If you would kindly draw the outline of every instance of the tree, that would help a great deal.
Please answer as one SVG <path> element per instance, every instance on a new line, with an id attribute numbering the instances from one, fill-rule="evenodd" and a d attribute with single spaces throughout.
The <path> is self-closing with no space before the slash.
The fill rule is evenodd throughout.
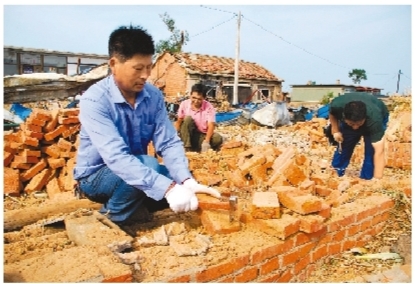
<path id="1" fill-rule="evenodd" d="M 360 84 L 361 80 L 367 80 L 366 71 L 362 69 L 354 69 L 350 72 L 349 73 L 349 77 L 352 78 L 352 79 L 355 84 Z"/>
<path id="2" fill-rule="evenodd" d="M 178 30 L 175 26 L 175 22 L 166 12 L 162 15 L 158 15 L 162 18 L 162 20 L 166 25 L 171 35 L 168 40 L 160 40 L 156 45 L 156 53 L 161 53 L 167 51 L 173 53 L 182 52 L 182 46 L 186 44 L 189 40 L 189 36 L 187 31 L 182 31 Z"/>

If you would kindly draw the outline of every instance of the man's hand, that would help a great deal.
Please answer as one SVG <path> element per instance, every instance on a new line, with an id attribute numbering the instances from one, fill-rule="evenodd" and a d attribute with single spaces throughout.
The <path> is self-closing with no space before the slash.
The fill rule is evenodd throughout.
<path id="1" fill-rule="evenodd" d="M 205 186 L 200 184 L 194 179 L 190 178 L 192 179 L 187 179 L 183 184 L 183 186 L 189 189 L 195 193 L 205 193 L 217 198 L 221 198 L 221 194 L 216 190 L 210 187 Z"/>
<path id="2" fill-rule="evenodd" d="M 333 134 L 334 140 L 339 143 L 342 143 L 343 141 L 343 136 L 341 132 L 337 132 Z"/>
<path id="3" fill-rule="evenodd" d="M 176 213 L 182 212 L 186 212 L 190 210 L 196 210 L 198 207 L 198 200 L 194 192 L 182 185 L 175 184 L 173 188 L 172 188 L 166 193 L 165 197 L 171 209 Z"/>
<path id="4" fill-rule="evenodd" d="M 202 143 L 201 148 L 201 153 L 208 151 L 210 149 L 211 149 L 210 143 L 208 141 L 204 140 Z"/>

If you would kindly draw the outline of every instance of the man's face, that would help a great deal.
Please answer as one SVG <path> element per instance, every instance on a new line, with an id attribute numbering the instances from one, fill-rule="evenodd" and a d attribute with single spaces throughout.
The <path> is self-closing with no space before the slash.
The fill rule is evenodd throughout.
<path id="1" fill-rule="evenodd" d="M 190 97 L 192 106 L 195 108 L 199 109 L 202 105 L 204 98 L 202 94 L 197 92 L 192 92 Z"/>
<path id="2" fill-rule="evenodd" d="M 361 120 L 362 121 L 358 121 L 346 120 L 345 118 L 345 123 L 355 130 L 356 130 L 360 127 L 365 123 L 365 119 Z"/>
<path id="3" fill-rule="evenodd" d="M 123 62 L 119 58 L 115 56 L 111 57 L 110 62 L 109 60 L 111 70 L 114 77 L 117 85 L 123 94 L 132 95 L 142 90 L 147 79 L 150 75 L 152 67 L 152 55 L 142 55 L 138 54 Z"/>

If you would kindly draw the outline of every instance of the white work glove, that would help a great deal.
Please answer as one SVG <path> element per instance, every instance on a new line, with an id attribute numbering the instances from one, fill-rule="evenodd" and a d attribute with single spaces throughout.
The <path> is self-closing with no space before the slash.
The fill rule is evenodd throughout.
<path id="1" fill-rule="evenodd" d="M 196 210 L 198 207 L 198 199 L 193 191 L 179 184 L 175 184 L 173 188 L 168 191 L 165 196 L 166 199 L 169 204 L 170 208 L 176 213 L 182 212 L 186 212 L 190 210 Z"/>
<path id="2" fill-rule="evenodd" d="M 210 143 L 205 140 L 202 142 L 201 149 L 201 153 L 208 151 L 210 149 L 211 149 Z"/>
<path id="3" fill-rule="evenodd" d="M 334 140 L 339 143 L 342 143 L 343 141 L 343 136 L 341 132 L 337 132 L 333 134 Z"/>
<path id="4" fill-rule="evenodd" d="M 216 190 L 212 188 L 198 183 L 195 179 L 191 178 L 189 179 L 187 179 L 183 184 L 183 186 L 191 190 L 196 194 L 197 193 L 203 193 L 208 194 L 212 196 L 217 198 L 221 198 L 221 194 Z"/>

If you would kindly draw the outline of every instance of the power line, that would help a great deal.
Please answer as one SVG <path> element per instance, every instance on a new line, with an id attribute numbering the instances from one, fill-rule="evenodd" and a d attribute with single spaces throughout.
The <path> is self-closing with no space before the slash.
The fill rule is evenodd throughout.
<path id="1" fill-rule="evenodd" d="M 220 26 L 221 25 L 226 23 L 232 20 L 237 16 L 235 14 L 233 17 L 216 25 L 206 30 L 191 36 L 189 37 L 195 37 L 205 33 L 214 29 Z"/>
<path id="2" fill-rule="evenodd" d="M 303 51 L 304 52 L 316 57 L 333 65 L 350 70 L 354 68 L 344 66 L 331 61 L 325 58 L 315 54 L 297 45 L 270 31 L 265 28 L 261 25 L 254 22 L 243 15 L 241 15 L 241 17 L 256 26 L 268 33 L 271 34 L 276 37 L 282 41 L 299 49 Z M 237 15 L 236 13 L 215 8 L 207 7 L 209 6 L 200 5 L 200 7 L 204 8 L 221 12 L 233 14 L 234 16 L 230 19 L 219 24 L 203 32 L 197 34 L 192 37 L 194 37 L 206 32 L 212 30 L 220 25 L 230 21 L 236 17 Z M 391 74 L 381 73 L 370 73 L 370 75 L 381 76 L 386 76 Z M 406 77 L 409 79 L 411 78 Z"/>
<path id="3" fill-rule="evenodd" d="M 215 8 L 207 7 L 209 6 L 200 5 L 200 7 L 208 9 L 222 12 L 227 13 L 234 14 L 235 16 L 239 15 L 237 13 L 229 11 L 227 11 Z"/>

